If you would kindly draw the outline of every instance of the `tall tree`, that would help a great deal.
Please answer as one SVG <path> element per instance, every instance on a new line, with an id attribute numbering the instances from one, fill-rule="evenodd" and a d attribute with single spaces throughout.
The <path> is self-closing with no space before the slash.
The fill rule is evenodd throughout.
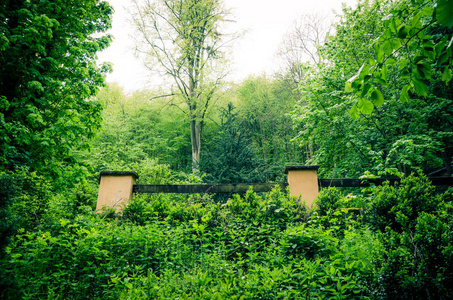
<path id="1" fill-rule="evenodd" d="M 171 93 L 167 96 L 182 100 L 185 105 L 184 110 L 189 120 L 191 137 L 192 153 L 192 164 L 194 172 L 200 156 L 201 138 L 206 114 L 212 103 L 215 92 L 219 87 L 223 78 L 226 74 L 219 71 L 219 62 L 222 57 L 222 49 L 228 41 L 220 31 L 228 12 L 223 8 L 220 0 L 158 0 L 141 2 L 140 0 L 133 0 L 135 7 L 131 14 L 133 22 L 138 33 L 136 51 L 149 69 L 169 78 L 173 81 Z"/>
<path id="2" fill-rule="evenodd" d="M 326 15 L 314 14 L 303 14 L 298 21 L 294 22 L 293 28 L 286 34 L 281 45 L 278 53 L 284 62 L 285 70 L 296 83 L 300 82 L 304 79 L 306 71 L 306 67 L 303 63 L 312 63 L 317 64 L 321 63 L 322 59 L 318 49 L 326 42 L 329 34 L 333 30 L 332 22 Z"/>
<path id="3" fill-rule="evenodd" d="M 400 101 L 401 88 L 411 80 L 419 85 L 420 80 L 414 77 L 408 79 L 401 71 L 400 59 L 405 63 L 402 57 L 396 57 L 391 65 L 380 70 L 381 77 L 372 77 L 363 63 L 369 61 L 378 46 L 370 45 L 370 40 L 377 41 L 388 28 L 383 20 L 399 7 L 408 7 L 409 0 L 403 3 L 385 0 L 369 1 L 360 1 L 355 9 L 345 7 L 336 28 L 336 33 L 321 50 L 327 63 L 311 69 L 305 81 L 301 84 L 302 98 L 300 105 L 293 115 L 299 134 L 296 139 L 302 144 L 313 143 L 315 150 L 314 162 L 323 166 L 322 172 L 328 176 L 356 176 L 368 171 L 378 172 L 388 168 L 398 168 L 401 172 L 409 173 L 417 169 L 422 169 L 427 172 L 444 166 L 448 168 L 451 161 L 452 145 L 451 141 L 452 133 L 452 83 L 445 84 L 442 79 L 443 68 L 439 70 L 433 67 L 431 71 L 431 80 L 425 81 L 428 94 L 426 98 L 412 94 L 412 101 Z M 448 32 L 442 31 L 435 35 L 425 35 L 425 45 L 435 44 L 435 39 L 444 40 Z M 427 50 L 412 45 L 404 55 L 412 56 Z M 350 90 L 361 86 L 361 92 L 353 94 L 344 90 L 345 84 Z M 359 74 L 351 81 L 346 81 L 360 69 Z M 354 106 L 352 115 L 347 113 Z M 413 63 L 406 59 L 406 65 Z"/>
<path id="4" fill-rule="evenodd" d="M 56 172 L 71 159 L 71 150 L 85 144 L 86 139 L 92 137 L 100 125 L 101 106 L 98 102 L 89 100 L 104 82 L 104 74 L 109 70 L 108 66 L 96 66 L 96 53 L 109 45 L 111 37 L 102 33 L 110 28 L 112 9 L 107 2 L 96 0 L 67 1 L 59 0 L 17 0 L 15 1 L 1 1 L 0 7 L 0 169 L 13 169 L 26 165 L 33 169 L 48 172 Z"/>

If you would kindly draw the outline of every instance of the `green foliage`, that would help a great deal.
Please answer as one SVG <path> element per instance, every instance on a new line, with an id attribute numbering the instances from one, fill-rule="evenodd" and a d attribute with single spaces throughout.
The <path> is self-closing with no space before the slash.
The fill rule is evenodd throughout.
<path id="1" fill-rule="evenodd" d="M 392 5 L 388 15 L 383 20 L 384 29 L 373 45 L 375 56 L 366 60 L 355 76 L 351 77 L 346 83 L 346 92 L 356 91 L 359 99 L 352 109 L 350 114 L 356 117 L 361 113 L 370 115 L 375 106 L 380 107 L 384 102 L 384 96 L 380 90 L 390 85 L 390 78 L 388 74 L 395 68 L 401 75 L 400 94 L 399 98 L 402 102 L 406 102 L 410 99 L 409 92 L 419 96 L 426 97 L 430 94 L 428 82 L 437 76 L 447 84 L 452 78 L 453 61 L 451 60 L 452 48 L 451 38 L 453 33 L 449 30 L 439 38 L 436 36 L 440 26 L 451 26 L 451 3 L 442 0 L 438 1 L 432 0 L 428 1 L 406 1 Z M 442 70 L 442 75 L 436 72 L 438 68 Z M 366 101 L 367 105 L 360 105 Z"/>
<path id="2" fill-rule="evenodd" d="M 24 169 L 20 170 L 22 171 L 13 174 L 0 172 L 0 217 L 2 221 L 0 227 L 0 260 L 4 259 L 7 255 L 7 247 L 11 241 L 14 241 L 17 230 L 28 230 L 32 231 L 47 221 L 45 217 L 49 202 L 52 198 L 50 190 L 51 186 L 49 182 L 35 173 L 31 173 Z M 14 281 L 7 275 L 7 272 L 0 268 L 0 289 L 3 289 L 12 284 L 14 285 Z"/>
<path id="3" fill-rule="evenodd" d="M 423 41 L 405 38 L 411 45 L 400 49 L 403 53 L 389 55 L 385 62 L 369 65 L 370 57 L 374 57 L 375 49 L 369 45 L 371 39 L 380 47 L 392 47 L 392 38 L 386 36 L 389 30 L 387 15 L 397 18 L 397 13 L 420 13 L 420 24 L 428 24 L 430 18 L 422 16 L 425 9 L 414 9 L 418 4 L 381 0 L 372 2 L 360 1 L 355 9 L 345 7 L 336 26 L 335 33 L 319 51 L 326 63 L 313 66 L 306 70 L 306 79 L 300 84 L 301 100 L 292 114 L 298 133 L 295 139 L 303 146 L 313 145 L 314 155 L 310 162 L 322 165 L 321 176 L 330 177 L 358 177 L 366 171 L 377 173 L 388 168 L 396 168 L 407 175 L 419 169 L 427 173 L 445 166 L 451 175 L 451 161 L 453 154 L 451 142 L 452 130 L 451 122 L 452 86 L 451 81 L 447 85 L 441 80 L 443 69 L 434 64 L 430 66 L 430 79 L 419 79 L 426 85 L 428 93 L 424 97 L 420 97 L 406 86 L 410 80 L 418 81 L 415 75 L 405 76 L 401 68 L 409 68 L 415 72 L 411 64 L 420 55 L 430 59 L 423 46 L 442 44 L 443 40 L 451 36 L 450 30 L 437 26 L 424 29 Z M 400 99 L 401 89 L 411 95 L 411 101 L 403 103 Z"/>
<path id="4" fill-rule="evenodd" d="M 4 173 L 0 173 L 0 219 L 3 220 L 0 225 L 0 258 L 3 257 L 3 248 L 7 245 L 9 241 L 9 237 L 12 236 L 15 231 L 14 217 L 10 209 L 11 205 L 14 201 L 17 191 L 17 189 L 14 176 Z"/>
<path id="5" fill-rule="evenodd" d="M 446 195 L 436 195 L 435 188 L 431 185 L 426 176 L 419 174 L 419 176 L 412 175 L 402 179 L 398 187 L 392 186 L 387 183 L 382 186 L 376 187 L 373 191 L 372 197 L 373 201 L 371 207 L 370 219 L 371 224 L 381 231 L 385 231 L 387 227 L 393 231 L 401 233 L 403 231 L 412 230 L 416 221 L 421 213 L 431 214 L 438 210 L 438 206 Z"/>
<path id="6" fill-rule="evenodd" d="M 234 106 L 230 103 L 227 108 L 222 111 L 221 123 L 215 136 L 208 146 L 206 151 L 201 155 L 199 166 L 200 171 L 206 174 L 203 181 L 211 183 L 248 183 L 261 182 L 265 181 L 267 175 L 265 170 L 264 163 L 258 156 L 256 151 L 251 143 L 247 130 L 237 118 L 237 113 L 234 112 Z"/>
<path id="7" fill-rule="evenodd" d="M 96 98 L 105 105 L 102 116 L 104 121 L 103 128 L 96 138 L 91 143 L 91 150 L 79 151 L 76 156 L 79 160 L 92 168 L 94 175 L 104 170 L 124 170 L 144 168 L 157 163 L 157 159 L 161 164 L 169 165 L 171 169 L 182 171 L 188 171 L 191 165 L 190 154 L 190 137 L 186 127 L 181 120 L 185 117 L 182 112 L 173 107 L 165 107 L 166 102 L 155 100 L 150 101 L 156 92 L 144 90 L 137 92 L 132 95 L 126 95 L 118 84 L 109 84 L 100 91 Z M 147 177 L 141 170 L 139 173 Z"/>
<path id="8" fill-rule="evenodd" d="M 296 87 L 293 83 L 282 77 L 270 78 L 261 75 L 260 77 L 251 77 L 247 79 L 237 87 L 237 103 L 235 103 L 237 110 L 237 118 L 242 127 L 241 131 L 247 132 L 259 156 L 265 163 L 270 172 L 269 177 L 270 180 L 277 180 L 283 176 L 282 171 L 285 165 L 298 164 L 304 163 L 309 155 L 307 149 L 302 149 L 296 144 L 291 141 L 295 134 L 292 121 L 288 114 L 293 108 L 299 96 L 295 91 Z"/>
<path id="9" fill-rule="evenodd" d="M 261 197 L 251 190 L 243 197 L 236 195 L 225 204 L 216 203 L 208 197 L 191 196 L 183 199 L 169 195 L 141 196 L 134 199 L 121 216 L 111 219 L 87 210 L 79 211 L 79 215 L 73 219 L 50 214 L 46 216 L 48 221 L 32 231 L 20 230 L 6 249 L 6 256 L 2 263 L 5 276 L 11 280 L 2 292 L 2 297 L 19 298 L 53 298 L 90 299 L 193 298 L 266 298 L 290 299 L 307 297 L 367 298 L 366 285 L 372 272 L 370 258 L 363 259 L 364 253 L 373 247 L 378 253 L 378 242 L 370 231 L 361 231 L 360 227 L 345 230 L 344 240 L 335 236 L 334 230 L 323 230 L 315 217 L 312 222 L 309 211 L 298 201 L 277 188 Z M 367 242 L 358 246 L 360 238 Z"/>
<path id="10" fill-rule="evenodd" d="M 331 187 L 329 187 L 329 188 L 321 190 L 321 191 L 316 200 L 315 204 L 317 207 L 318 212 L 320 216 L 326 216 L 328 213 L 337 209 L 340 207 L 340 199 L 341 195 L 338 189 Z"/>
<path id="11" fill-rule="evenodd" d="M 287 229 L 284 233 L 282 240 L 282 249 L 284 256 L 286 256 L 290 259 L 296 256 L 301 255 L 309 259 L 312 259 L 318 257 L 328 257 L 334 253 L 336 249 L 335 248 L 338 244 L 338 239 L 334 238 L 328 230 L 326 231 L 322 228 L 313 228 L 307 227 L 304 223 L 300 226 Z"/>
<path id="12" fill-rule="evenodd" d="M 450 233 L 452 228 L 451 216 L 453 195 L 448 191 L 442 194 L 436 194 L 434 187 L 430 185 L 426 177 L 413 175 L 402 179 L 401 184 L 395 187 L 387 185 L 376 188 L 372 196 L 372 208 L 370 212 L 370 218 L 371 224 L 382 232 L 380 237 L 385 250 L 383 258 L 376 263 L 377 270 L 374 290 L 376 299 L 405 299 L 409 298 L 420 299 L 432 298 L 437 299 L 448 299 L 452 297 L 450 286 L 453 282 L 452 247 L 452 238 Z"/>
<path id="13" fill-rule="evenodd" d="M 102 84 L 109 66 L 96 66 L 96 53 L 109 45 L 111 36 L 102 34 L 111 26 L 110 17 L 113 11 L 106 1 L 90 0 L 73 2 L 57 1 L 27 1 L 21 0 L 0 3 L 0 104 L 0 169 L 13 170 L 25 165 L 34 170 L 38 170 L 49 178 L 58 177 L 58 173 L 67 166 L 75 163 L 71 150 L 86 146 L 86 140 L 92 138 L 99 128 L 101 108 L 100 103 L 90 99 Z"/>

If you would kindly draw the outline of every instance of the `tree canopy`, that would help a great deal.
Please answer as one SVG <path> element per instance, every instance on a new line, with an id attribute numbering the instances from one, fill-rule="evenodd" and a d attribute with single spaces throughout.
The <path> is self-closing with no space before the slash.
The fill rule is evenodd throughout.
<path id="1" fill-rule="evenodd" d="M 225 34 L 221 32 L 221 25 L 225 22 L 225 18 L 228 14 L 219 0 L 161 0 L 142 2 L 138 0 L 134 0 L 135 10 L 131 12 L 133 23 L 138 33 L 137 38 L 137 52 L 149 69 L 170 78 L 173 82 L 170 92 L 167 96 L 182 100 L 183 104 L 182 108 L 186 113 L 190 126 L 192 150 L 192 163 L 194 171 L 200 157 L 202 133 L 206 114 L 213 101 L 214 93 L 218 89 L 225 74 L 222 67 L 218 63 L 223 54 L 222 49 L 227 42 Z"/>
<path id="2" fill-rule="evenodd" d="M 355 9 L 345 7 L 335 28 L 335 32 L 320 50 L 325 62 L 307 68 L 306 78 L 299 87 L 303 97 L 292 116 L 300 133 L 296 139 L 303 145 L 313 143 L 315 152 L 313 161 L 323 166 L 322 172 L 331 176 L 360 176 L 366 171 L 377 172 L 393 167 L 406 174 L 420 168 L 426 172 L 445 167 L 451 173 L 452 142 L 452 84 L 444 75 L 450 68 L 452 31 L 436 23 L 432 1 L 409 1 L 397 2 L 381 0 L 377 1 L 360 1 Z M 417 29 L 411 29 L 403 36 L 391 31 L 388 22 L 396 22 L 400 31 L 407 24 Z M 401 98 L 402 93 L 410 93 L 411 100 L 407 97 Z M 398 42 L 400 46 L 393 48 Z"/>
<path id="3" fill-rule="evenodd" d="M 96 101 L 91 100 L 104 81 L 104 75 L 109 69 L 109 65 L 97 66 L 96 61 L 96 53 L 109 45 L 111 37 L 104 33 L 111 25 L 112 8 L 106 1 L 94 0 L 68 1 L 30 0 L 2 1 L 0 7 L 0 168 L 4 170 L 13 170 L 21 166 L 27 166 L 36 170 L 47 170 L 50 174 L 54 174 L 71 159 L 71 150 L 86 145 L 86 140 L 92 137 L 100 126 L 101 105 Z"/>

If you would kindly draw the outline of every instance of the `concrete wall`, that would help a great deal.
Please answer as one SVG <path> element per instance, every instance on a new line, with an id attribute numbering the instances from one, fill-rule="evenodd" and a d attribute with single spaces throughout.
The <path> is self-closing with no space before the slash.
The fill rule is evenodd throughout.
<path id="1" fill-rule="evenodd" d="M 96 209 L 98 210 L 105 206 L 112 208 L 116 208 L 117 211 L 125 204 L 132 199 L 133 186 L 139 176 L 134 172 L 102 171 L 100 177 L 100 184 L 98 197 Z"/>
<path id="2" fill-rule="evenodd" d="M 130 200 L 132 199 L 133 187 L 138 176 L 135 172 L 107 171 L 103 171 L 100 175 L 100 183 L 98 199 L 96 209 L 98 210 L 105 206 L 112 208 L 116 208 L 117 211 Z M 285 172 L 288 176 L 288 180 L 290 195 L 299 197 L 299 195 L 309 208 L 312 207 L 314 199 L 316 199 L 319 193 L 317 173 L 319 166 L 317 165 L 308 165 L 306 166 L 289 166 L 285 167 Z"/>
<path id="3" fill-rule="evenodd" d="M 288 181 L 290 193 L 291 196 L 301 196 L 302 200 L 305 201 L 306 205 L 311 208 L 313 204 L 313 200 L 318 196 L 319 192 L 318 184 L 317 171 L 319 167 L 318 165 L 308 165 L 306 166 L 289 166 L 285 167 L 285 173 L 288 174 Z"/>

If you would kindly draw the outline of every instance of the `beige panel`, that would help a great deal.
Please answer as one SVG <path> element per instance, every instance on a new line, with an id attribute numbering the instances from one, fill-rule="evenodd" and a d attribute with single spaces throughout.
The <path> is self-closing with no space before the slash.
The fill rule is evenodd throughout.
<path id="1" fill-rule="evenodd" d="M 123 203 L 127 203 L 132 197 L 132 190 L 135 183 L 135 178 L 129 175 L 117 176 L 105 175 L 101 175 L 99 191 L 96 209 L 100 209 L 105 206 L 112 208 L 117 208 L 117 212 L 121 208 Z"/>
<path id="2" fill-rule="evenodd" d="M 307 206 L 311 208 L 314 199 L 318 196 L 319 192 L 318 186 L 317 171 L 315 170 L 305 169 L 307 170 L 288 170 L 288 181 L 290 193 L 291 196 L 301 196 L 305 202 Z"/>

